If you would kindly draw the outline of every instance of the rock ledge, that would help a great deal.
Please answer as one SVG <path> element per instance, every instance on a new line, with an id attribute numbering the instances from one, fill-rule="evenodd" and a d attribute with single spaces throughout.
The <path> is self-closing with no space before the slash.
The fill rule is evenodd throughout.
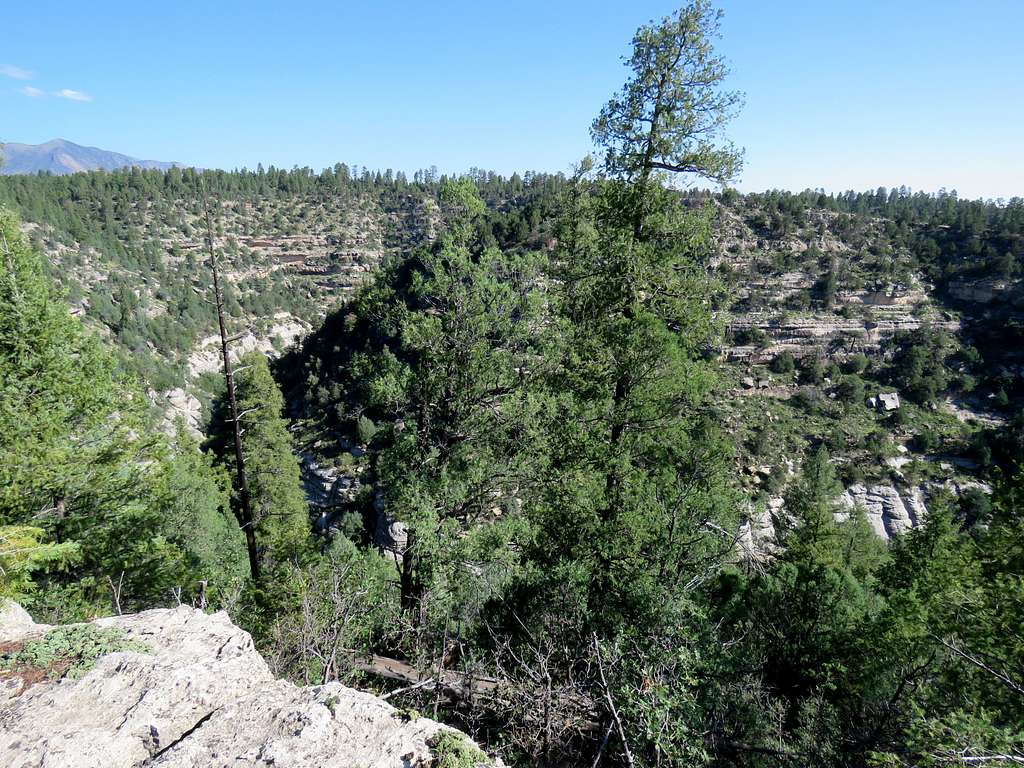
<path id="1" fill-rule="evenodd" d="M 305 688 L 274 678 L 249 636 L 222 613 L 211 615 L 184 606 L 96 620 L 95 626 L 119 628 L 127 637 L 148 644 L 153 653 L 117 652 L 101 657 L 93 668 L 79 679 L 41 680 L 22 691 L 22 680 L 0 677 L 0 764 L 9 768 L 117 768 L 155 766 L 180 768 L 262 766 L 281 768 L 426 768 L 435 762 L 427 742 L 441 731 L 458 732 L 424 717 L 406 722 L 393 707 L 376 697 L 335 683 Z M 49 627 L 34 624 L 20 607 L 10 603 L 0 607 L 0 643 L 19 642 L 45 635 Z"/>

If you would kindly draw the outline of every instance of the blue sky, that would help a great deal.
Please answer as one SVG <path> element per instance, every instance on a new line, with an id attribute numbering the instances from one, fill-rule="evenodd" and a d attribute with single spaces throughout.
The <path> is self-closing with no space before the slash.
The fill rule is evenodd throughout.
<path id="1" fill-rule="evenodd" d="M 206 167 L 326 165 L 341 161 L 371 168 L 465 170 L 474 166 L 510 173 L 514 170 L 565 170 L 589 150 L 590 120 L 627 75 L 621 61 L 636 26 L 674 10 L 676 3 L 653 0 L 614 3 L 552 0 L 501 3 L 451 2 L 206 1 L 69 3 L 39 0 L 6 7 L 0 59 L 0 140 L 36 143 L 59 137 L 148 159 L 175 160 Z M 917 190 L 957 189 L 962 196 L 1005 197 L 1024 194 L 1024 2 L 1020 0 L 834 0 L 720 0 L 725 16 L 719 47 L 732 64 L 731 86 L 746 93 L 746 106 L 729 134 L 747 153 L 740 189 L 862 189 L 905 184 Z"/>

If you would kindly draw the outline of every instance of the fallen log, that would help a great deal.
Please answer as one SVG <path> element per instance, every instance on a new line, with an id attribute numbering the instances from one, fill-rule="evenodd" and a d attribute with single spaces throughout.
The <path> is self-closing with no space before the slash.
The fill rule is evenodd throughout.
<path id="1" fill-rule="evenodd" d="M 425 674 L 408 662 L 375 654 L 367 656 L 350 652 L 354 669 L 367 674 L 405 684 L 406 688 L 401 691 L 429 689 L 442 693 L 455 704 L 476 700 L 492 711 L 500 711 L 514 706 L 512 698 L 542 700 L 545 692 L 529 689 L 513 681 L 484 676 L 476 676 L 452 670 L 442 670 L 431 675 Z M 564 698 L 577 712 L 583 713 L 579 729 L 587 732 L 600 731 L 602 726 L 602 711 L 593 700 L 582 694 L 574 693 Z"/>

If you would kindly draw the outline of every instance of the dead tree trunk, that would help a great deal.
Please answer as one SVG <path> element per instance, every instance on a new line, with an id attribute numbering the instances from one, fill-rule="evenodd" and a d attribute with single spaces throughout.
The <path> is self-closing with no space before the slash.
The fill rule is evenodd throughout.
<path id="1" fill-rule="evenodd" d="M 241 436 L 242 431 L 238 413 L 232 366 L 229 353 L 229 344 L 224 315 L 224 306 L 213 242 L 212 220 L 208 198 L 204 184 L 203 194 L 207 232 L 207 244 L 213 283 L 223 363 L 223 369 L 229 408 L 229 420 L 232 430 L 236 463 L 236 482 L 239 502 L 235 510 L 236 517 L 245 536 L 251 576 L 254 582 L 259 582 L 261 574 L 260 562 L 255 532 L 255 522 L 247 480 Z"/>
<path id="2" fill-rule="evenodd" d="M 407 543 L 402 555 L 400 571 L 400 605 L 402 609 L 411 613 L 415 624 L 419 626 L 421 617 L 423 585 L 418 573 L 419 559 L 416 553 L 416 535 L 411 529 L 407 535 Z"/>

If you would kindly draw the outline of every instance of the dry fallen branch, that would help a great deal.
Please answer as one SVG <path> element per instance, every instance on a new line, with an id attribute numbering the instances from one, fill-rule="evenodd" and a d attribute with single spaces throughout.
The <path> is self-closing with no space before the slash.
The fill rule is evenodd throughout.
<path id="1" fill-rule="evenodd" d="M 595 632 L 592 636 L 594 652 L 603 689 L 604 689 L 605 697 L 622 741 L 628 764 L 631 768 L 635 765 L 622 722 L 614 703 L 606 678 L 604 671 L 599 644 Z"/>
<path id="2" fill-rule="evenodd" d="M 399 695 L 413 691 L 434 684 L 435 682 L 434 678 L 427 678 L 412 685 L 397 689 L 381 695 L 379 698 L 386 700 Z"/>

